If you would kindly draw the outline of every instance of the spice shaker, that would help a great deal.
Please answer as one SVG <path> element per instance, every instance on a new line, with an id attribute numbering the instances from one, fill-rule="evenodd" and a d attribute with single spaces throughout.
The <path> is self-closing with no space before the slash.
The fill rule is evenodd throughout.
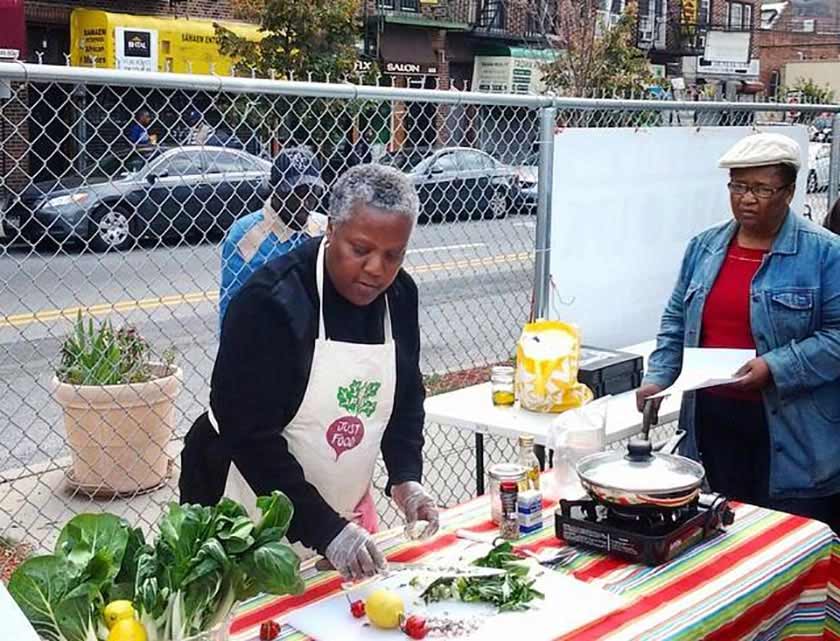
<path id="1" fill-rule="evenodd" d="M 520 483 L 527 482 L 527 469 L 523 466 L 516 463 L 496 463 L 488 467 L 488 488 L 490 497 L 491 513 L 491 517 L 493 522 L 498 525 L 500 523 L 502 510 L 501 506 L 500 489 L 501 482 L 512 481 L 516 483 L 518 488 Z"/>
<path id="2" fill-rule="evenodd" d="M 519 529 L 517 505 L 518 489 L 518 483 L 515 481 L 503 481 L 500 485 L 500 498 L 501 510 L 500 533 L 501 538 L 508 540 L 515 540 L 519 538 Z"/>

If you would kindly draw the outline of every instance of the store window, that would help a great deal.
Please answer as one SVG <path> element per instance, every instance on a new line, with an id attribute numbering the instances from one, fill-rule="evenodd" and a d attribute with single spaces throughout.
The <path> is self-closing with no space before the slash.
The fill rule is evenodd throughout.
<path id="1" fill-rule="evenodd" d="M 419 12 L 419 0 L 399 0 L 400 4 L 400 10 L 408 12 Z M 395 0 L 391 0 L 392 3 Z"/>

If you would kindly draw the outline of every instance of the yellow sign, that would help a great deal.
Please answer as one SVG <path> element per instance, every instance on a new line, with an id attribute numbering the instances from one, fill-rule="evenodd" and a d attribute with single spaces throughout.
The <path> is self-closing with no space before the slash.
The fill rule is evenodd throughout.
<path id="1" fill-rule="evenodd" d="M 219 53 L 214 22 L 209 20 L 140 16 L 85 9 L 74 9 L 71 15 L 71 64 L 75 66 L 163 71 L 185 73 L 229 75 L 235 60 Z M 238 35 L 258 42 L 262 36 L 257 26 L 243 23 L 221 22 L 220 24 Z"/>
<path id="2" fill-rule="evenodd" d="M 682 0 L 682 18 L 684 26 L 693 26 L 697 24 L 698 18 L 698 7 L 697 0 Z"/>

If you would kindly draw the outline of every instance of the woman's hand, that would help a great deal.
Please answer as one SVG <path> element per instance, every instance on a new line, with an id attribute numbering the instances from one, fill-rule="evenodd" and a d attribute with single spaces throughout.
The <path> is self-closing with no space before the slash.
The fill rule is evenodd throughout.
<path id="1" fill-rule="evenodd" d="M 636 394 L 636 402 L 638 411 L 643 413 L 646 400 L 651 396 L 657 394 L 663 390 L 663 388 L 654 384 L 646 384 L 637 389 Z M 654 408 L 658 413 L 658 409 L 663 399 L 659 398 L 651 401 L 655 406 Z"/>
<path id="2" fill-rule="evenodd" d="M 404 515 L 406 526 L 410 528 L 415 523 L 419 521 L 425 521 L 427 525 L 421 535 L 424 539 L 434 535 L 439 527 L 439 516 L 435 500 L 429 495 L 421 484 L 414 481 L 410 481 L 393 486 L 391 490 L 391 495 L 397 505 Z"/>
<path id="3" fill-rule="evenodd" d="M 769 367 L 765 360 L 760 356 L 749 361 L 736 372 L 735 376 L 744 379 L 731 384 L 736 388 L 745 391 L 760 391 L 769 385 L 772 381 L 772 375 Z"/>
<path id="4" fill-rule="evenodd" d="M 387 567 L 386 561 L 370 534 L 364 529 L 353 523 L 348 523 L 339 533 L 326 549 L 325 556 L 336 570 L 346 579 L 357 580 L 373 576 L 382 571 Z"/>

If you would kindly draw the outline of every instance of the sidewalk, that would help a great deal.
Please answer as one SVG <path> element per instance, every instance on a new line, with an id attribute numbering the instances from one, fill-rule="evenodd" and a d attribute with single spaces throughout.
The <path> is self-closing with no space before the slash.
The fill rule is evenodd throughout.
<path id="1" fill-rule="evenodd" d="M 119 498 L 92 498 L 81 492 L 70 489 L 65 479 L 65 472 L 70 466 L 70 458 L 58 459 L 44 464 L 28 467 L 24 470 L 4 472 L 0 480 L 0 535 L 31 545 L 36 553 L 51 552 L 61 527 L 76 514 L 109 512 L 125 518 L 133 526 L 141 527 L 147 536 L 169 502 L 177 501 L 179 468 L 176 454 L 180 451 L 182 444 L 180 440 L 172 440 L 168 448 L 173 459 L 172 473 L 165 485 L 151 492 Z"/>

